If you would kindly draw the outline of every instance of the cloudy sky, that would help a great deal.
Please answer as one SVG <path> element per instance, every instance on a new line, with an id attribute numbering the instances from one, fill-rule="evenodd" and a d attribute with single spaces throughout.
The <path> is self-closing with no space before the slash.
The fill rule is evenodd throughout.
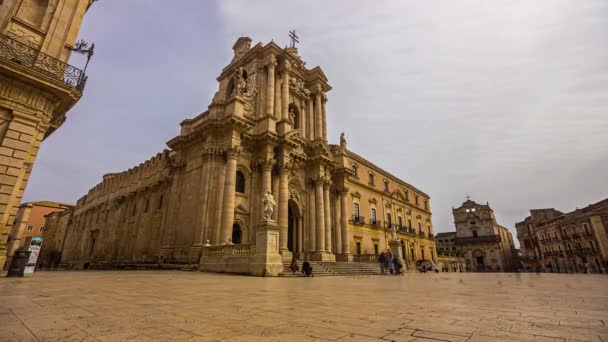
<path id="1" fill-rule="evenodd" d="M 230 60 L 235 39 L 243 34 L 266 43 L 273 39 L 282 46 L 288 44 L 288 30 L 296 29 L 300 37 L 299 51 L 309 67 L 321 65 L 334 89 L 328 95 L 328 132 L 330 143 L 337 143 L 340 131 L 345 131 L 350 149 L 430 194 L 436 232 L 453 230 L 451 207 L 461 205 L 467 194 L 480 203 L 490 202 L 501 224 L 514 231 L 514 223 L 526 217 L 528 208 L 555 207 L 565 212 L 608 197 L 608 2 L 603 0 L 569 1 L 487 1 L 483 0 L 439 1 L 216 1 L 105 0 L 95 3 L 86 17 L 79 37 L 96 43 L 96 53 L 88 69 L 89 80 L 84 97 L 70 113 L 64 126 L 44 142 L 25 195 L 25 200 L 55 200 L 73 203 L 99 181 L 104 173 L 120 171 L 140 163 L 166 147 L 165 142 L 178 134 L 180 121 L 204 111 L 217 87 L 216 78 Z M 83 65 L 76 56 L 71 63 Z"/>

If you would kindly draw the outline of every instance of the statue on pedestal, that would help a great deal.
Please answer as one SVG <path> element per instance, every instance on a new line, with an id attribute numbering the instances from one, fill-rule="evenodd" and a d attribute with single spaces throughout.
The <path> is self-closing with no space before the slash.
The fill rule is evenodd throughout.
<path id="1" fill-rule="evenodd" d="M 277 204 L 271 192 L 267 191 L 263 196 L 262 198 L 264 215 L 263 216 L 263 220 L 266 221 L 273 221 L 272 217 L 274 210 L 274 209 L 277 205 Z"/>
<path id="2" fill-rule="evenodd" d="M 392 237 L 392 241 L 398 241 L 398 239 L 396 231 L 395 225 L 391 225 L 391 231 Z"/>

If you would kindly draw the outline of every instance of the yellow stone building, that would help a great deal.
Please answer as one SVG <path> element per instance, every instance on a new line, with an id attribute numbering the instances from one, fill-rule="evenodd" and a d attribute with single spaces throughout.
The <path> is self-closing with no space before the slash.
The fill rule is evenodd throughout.
<path id="1" fill-rule="evenodd" d="M 80 27 L 83 16 L 94 0 L 5 0 L 0 3 L 0 270 L 6 261 L 7 239 L 39 149 L 40 143 L 59 127 L 65 120 L 67 111 L 81 98 L 86 78 L 83 71 L 67 64 Z"/>
<path id="2" fill-rule="evenodd" d="M 399 179 L 346 148 L 346 140 L 342 134 L 339 145 L 328 145 L 326 117 L 326 93 L 332 89 L 321 67 L 307 68 L 295 48 L 281 48 L 273 42 L 251 46 L 251 39 L 241 36 L 233 46 L 234 56 L 218 77 L 218 88 L 207 110 L 195 117 L 181 122 L 181 133 L 166 144 L 171 148 L 129 171 L 105 175 L 102 181 L 77 202 L 69 220 L 54 220 L 69 224 L 61 262 L 67 266 L 86 267 L 124 263 L 169 263 L 200 264 L 202 270 L 273 275 L 275 271 L 255 272 L 249 268 L 255 254 L 280 252 L 281 260 L 295 258 L 332 263 L 336 261 L 374 261 L 376 254 L 387 249 L 390 241 L 399 241 L 401 253 L 407 261 L 434 258 L 435 253 L 429 196 L 417 188 Z M 272 234 L 274 222 L 263 220 L 262 196 L 271 193 L 278 204 L 272 218 L 276 224 L 276 236 Z M 262 232 L 260 222 L 268 223 L 269 234 Z"/>

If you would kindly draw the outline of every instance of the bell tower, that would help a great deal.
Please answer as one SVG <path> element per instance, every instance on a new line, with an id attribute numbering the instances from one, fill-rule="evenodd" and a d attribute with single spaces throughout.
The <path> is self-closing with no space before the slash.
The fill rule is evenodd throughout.
<path id="1" fill-rule="evenodd" d="M 83 70 L 68 64 L 84 15 L 95 0 L 2 0 L 0 4 L 0 272 L 5 264 L 7 239 L 36 158 L 41 142 L 62 125 L 66 118 L 66 113 L 81 99 L 87 78 Z"/>

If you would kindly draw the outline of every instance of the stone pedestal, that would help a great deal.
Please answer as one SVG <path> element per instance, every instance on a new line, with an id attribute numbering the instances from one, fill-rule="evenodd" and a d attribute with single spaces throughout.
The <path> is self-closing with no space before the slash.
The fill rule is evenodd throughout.
<path id="1" fill-rule="evenodd" d="M 347 262 L 353 262 L 354 260 L 354 259 L 353 255 L 349 254 L 339 254 L 337 255 L 336 256 L 336 261 Z"/>
<path id="2" fill-rule="evenodd" d="M 334 262 L 336 261 L 336 257 L 334 254 L 325 252 L 313 252 L 311 255 L 311 260 L 315 261 Z"/>
<path id="3" fill-rule="evenodd" d="M 293 257 L 293 253 L 290 251 L 286 249 L 282 249 L 284 250 L 280 250 L 280 254 L 283 260 L 287 260 L 291 261 Z"/>
<path id="4" fill-rule="evenodd" d="M 276 130 L 279 136 L 280 136 L 284 135 L 290 131 L 291 131 L 291 124 L 286 120 L 280 120 L 280 121 L 276 123 Z"/>
<path id="5" fill-rule="evenodd" d="M 389 242 L 390 250 L 393 256 L 393 257 L 397 257 L 401 264 L 405 266 L 405 264 L 401 248 L 401 244 L 399 240 L 394 240 Z"/>
<path id="6" fill-rule="evenodd" d="M 283 271 L 283 261 L 282 257 L 279 253 L 279 239 L 280 229 L 274 221 L 263 221 L 258 226 L 256 230 L 256 251 L 250 260 L 250 274 L 257 276 L 276 276 Z"/>

